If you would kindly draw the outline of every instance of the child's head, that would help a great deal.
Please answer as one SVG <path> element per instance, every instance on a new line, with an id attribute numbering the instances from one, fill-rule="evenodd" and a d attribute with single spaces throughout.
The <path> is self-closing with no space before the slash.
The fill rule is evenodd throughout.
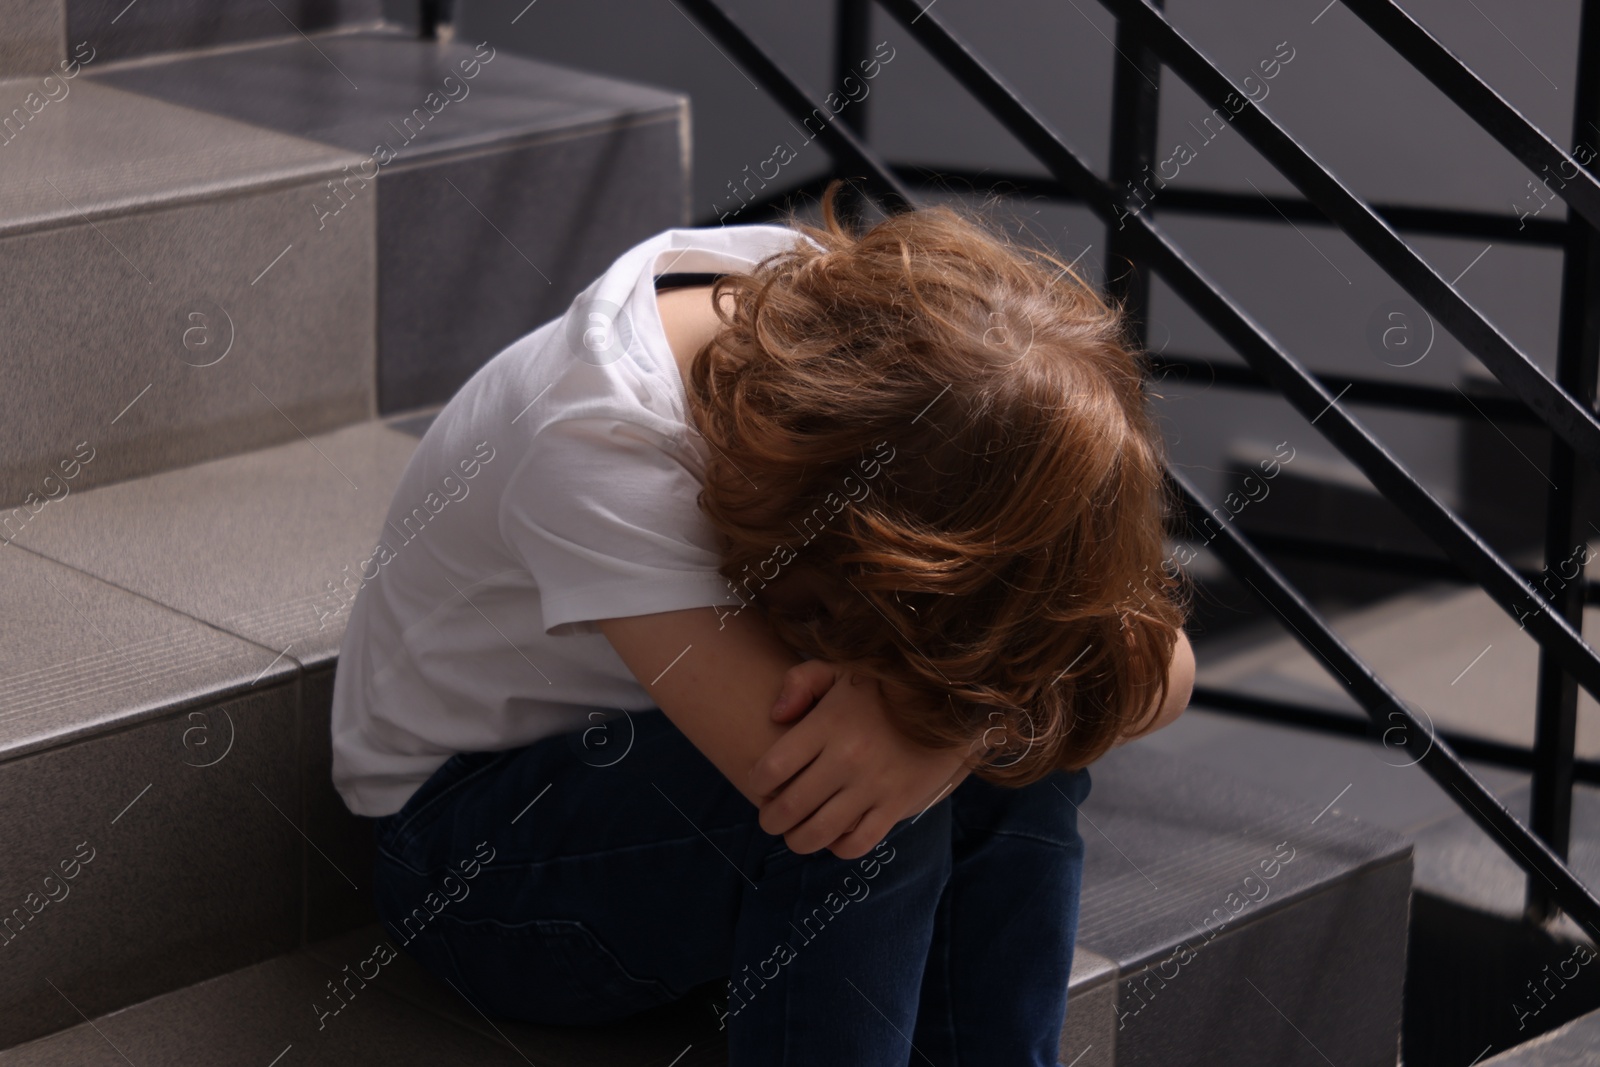
<path id="1" fill-rule="evenodd" d="M 895 709 L 906 736 L 941 746 L 979 738 L 996 750 L 982 777 L 1023 785 L 1054 769 L 1084 766 L 1139 726 L 1165 686 L 1165 671 L 1183 616 L 1177 583 L 1164 564 L 1165 492 L 1160 438 L 1145 408 L 1141 359 L 1128 344 L 1121 315 L 1068 267 L 1045 253 L 1019 247 L 946 208 L 894 215 L 858 235 L 845 231 L 834 214 L 830 187 L 820 228 L 793 222 L 823 249 L 802 245 L 716 286 L 733 297 L 718 339 L 695 357 L 688 383 L 692 419 L 712 447 L 700 506 L 725 538 L 724 574 L 744 598 L 765 604 L 779 635 L 803 656 L 858 662 L 897 691 L 919 694 Z M 829 612 L 804 611 L 760 593 L 766 584 L 802 579 L 823 593 Z"/>

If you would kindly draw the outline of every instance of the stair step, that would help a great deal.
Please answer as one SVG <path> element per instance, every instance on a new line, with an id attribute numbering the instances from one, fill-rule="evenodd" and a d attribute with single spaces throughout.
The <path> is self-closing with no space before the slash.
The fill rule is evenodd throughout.
<path id="1" fill-rule="evenodd" d="M 360 953 L 336 966 L 302 950 L 147 1001 L 0 1054 L 0 1064 L 34 1067 L 125 1067 L 129 1063 L 155 1067 L 208 1063 L 428 1065 L 450 1063 L 521 1065 L 527 1063 L 512 1048 L 435 1017 L 425 1016 L 381 988 L 390 977 L 386 972 L 355 994 L 340 1013 L 321 1018 L 317 1007 L 335 1003 L 326 983 L 342 978 L 344 962 L 354 967 L 371 958 L 373 945 L 366 944 Z M 78 999 L 71 983 L 60 983 L 60 999 Z"/>
<path id="2" fill-rule="evenodd" d="M 25 359 L 7 365 L 0 423 L 0 507 L 31 504 L 62 492 L 54 472 L 84 445 L 98 454 L 67 489 L 78 490 L 300 438 L 386 412 L 444 402 L 488 357 L 553 317 L 628 246 L 685 220 L 686 99 L 461 44 L 418 41 L 391 31 L 363 30 L 103 66 L 98 55 L 0 144 L 0 257 L 30 264 L 0 296 L 0 312 Z M 38 90 L 37 77 L 0 81 L 0 100 L 21 103 Z"/>
<path id="3" fill-rule="evenodd" d="M 164 995 L 0 1053 L 0 1067 L 124 1067 L 128 1060 L 143 1067 L 178 1067 L 200 1062 L 283 1063 L 355 1065 L 430 1065 L 442 1062 L 534 1064 L 547 1067 L 720 1067 L 727 1062 L 726 1040 L 707 990 L 618 1024 L 595 1029 L 537 1026 L 489 1017 L 394 946 L 376 923 Z M 1097 989 L 1105 989 L 1109 964 L 1091 961 L 1074 968 L 1061 1062 L 1083 1067 L 1112 1064 L 1110 1043 L 1095 1048 L 1077 1032 L 1076 1019 Z M 71 987 L 61 985 L 61 998 L 74 997 Z M 1089 1053 L 1068 1057 L 1069 1046 Z M 353 972 L 368 979 L 365 983 L 347 978 Z M 336 982 L 339 1000 L 327 986 Z"/>
<path id="4" fill-rule="evenodd" d="M 110 584 L 16 547 L 0 548 L 0 672 L 0 760 L 11 760 L 98 733 L 280 684 L 293 677 L 294 664 L 274 663 L 273 653 Z"/>
<path id="5" fill-rule="evenodd" d="M 342 637 L 350 595 L 341 585 L 372 552 L 396 485 L 418 439 L 375 420 L 317 436 L 78 493 L 49 506 L 16 536 L 16 544 L 269 649 L 308 668 L 331 666 Z"/>
<path id="6" fill-rule="evenodd" d="M 8 962 L 0 982 L 0 1047 L 64 1028 L 80 1018 L 47 984 L 55 981 L 91 1017 L 285 951 L 302 942 L 370 920 L 371 825 L 349 814 L 332 787 L 329 724 L 333 665 L 346 614 L 314 607 L 345 604 L 327 588 L 369 553 L 402 470 L 416 444 L 413 418 L 397 430 L 375 421 L 255 452 L 68 495 L 42 509 L 0 554 L 0 668 L 0 803 L 18 816 L 0 829 L 0 919 L 41 889 L 41 879 L 85 841 L 98 853 L 59 903 L 50 903 L 0 948 Z"/>
<path id="7" fill-rule="evenodd" d="M 31 268 L 11 272 L 0 305 L 15 354 L 5 372 L 0 504 L 13 505 L 219 455 L 287 440 L 366 417 L 372 410 L 374 345 L 369 321 L 375 283 L 370 234 L 358 224 L 312 237 L 302 217 L 317 187 L 360 157 L 345 151 L 125 91 L 78 75 L 65 98 L 45 106 L 0 153 L 0 256 Z M 56 472 L 84 443 L 96 456 L 63 488 Z M 21 97 L 32 81 L 0 82 L 0 100 Z M 251 286 L 291 241 L 307 256 L 289 256 Z"/>
<path id="8" fill-rule="evenodd" d="M 1453 730 L 1524 746 L 1532 744 L 1539 650 L 1516 621 L 1479 590 L 1436 584 L 1359 609 L 1329 615 L 1332 626 L 1406 702 L 1422 709 L 1440 730 Z M 1263 696 L 1347 709 L 1364 718 L 1345 686 L 1289 634 L 1274 626 L 1230 640 L 1200 661 L 1200 684 Z M 1580 690 L 1577 755 L 1600 758 L 1600 709 L 1593 697 Z M 1581 545 L 1566 568 L 1558 564 L 1540 579 L 1552 593 L 1561 587 L 1563 572 L 1572 580 L 1584 553 Z M 1589 548 L 1588 577 L 1600 579 L 1600 543 Z M 1600 607 L 1585 611 L 1586 628 L 1600 624 Z"/>
<path id="9" fill-rule="evenodd" d="M 1342 1065 L 1394 1063 L 1407 888 L 1405 851 L 1384 835 L 1330 814 L 1307 828 L 1314 813 L 1294 806 L 1275 812 L 1273 798 L 1210 774 L 1192 775 L 1180 762 L 1127 750 L 1096 765 L 1096 787 L 1085 807 L 1088 847 L 1084 907 L 1059 1061 L 1079 1067 L 1154 1064 L 1321 1063 L 1309 1040 Z M 375 923 L 99 1018 L 0 1054 L 0 1064 L 117 1063 L 121 1054 L 142 1065 L 194 1063 L 198 1047 L 239 1062 L 269 1062 L 292 1044 L 296 1062 L 422 1063 L 444 1055 L 545 1064 L 721 1064 L 725 1047 L 711 1006 L 700 995 L 616 1027 L 593 1030 L 537 1027 L 487 1017 L 401 952 L 337 1014 L 326 986 L 347 964 L 368 977 L 385 933 Z M 1253 868 L 1271 896 L 1244 908 L 1210 945 L 1184 931 L 1188 921 L 1202 922 L 1210 893 L 1220 904 Z M 1269 879 L 1248 861 L 1292 834 L 1293 853 Z M 48 995 L 83 1006 L 84 984 L 55 972 Z M 1165 894 L 1135 889 L 1127 876 L 1135 864 L 1146 874 L 1168 881 Z M 1195 946 L 1194 957 L 1162 967 L 1186 935 Z"/>
<path id="10" fill-rule="evenodd" d="M 1389 831 L 1265 790 L 1140 743 L 1114 751 L 1090 768 L 1094 783 L 1079 825 L 1087 843 L 1078 944 L 1111 960 L 1117 969 L 1113 1012 L 1117 1063 L 1177 1067 L 1246 1064 L 1394 1065 L 1398 1051 L 1411 878 L 1410 846 Z"/>
<path id="11" fill-rule="evenodd" d="M 1481 1067 L 1593 1067 L 1600 1062 L 1600 1018 L 1600 1010 L 1580 1017 L 1551 1032 L 1517 1048 L 1483 1061 Z"/>
<path id="12" fill-rule="evenodd" d="M 8 813 L 0 832 L 0 952 L 0 1047 L 77 1024 L 80 1010 L 93 1016 L 293 948 L 302 938 L 301 896 L 306 845 L 299 828 L 307 779 L 301 770 L 303 726 L 297 685 L 270 675 L 241 695 L 72 741 L 0 763 L 0 806 Z M 70 1004 L 51 989 L 51 983 L 68 992 Z"/>
<path id="13" fill-rule="evenodd" d="M 238 659 L 202 698 L 194 684 L 132 703 L 41 714 L 9 740 L 23 756 L 0 764 L 0 795 L 39 815 L 0 832 L 0 853 L 24 859 L 0 873 L 0 891 L 20 904 L 42 873 L 85 840 L 100 850 L 71 895 L 6 947 L 13 960 L 0 984 L 0 1045 L 49 1034 L 78 1022 L 73 1004 L 92 1018 L 370 922 L 371 823 L 348 814 L 330 784 L 329 699 L 348 598 L 334 590 L 374 544 L 399 476 L 432 415 L 426 412 L 364 423 L 275 447 L 72 494 L 36 514 L 11 547 L 16 574 L 45 573 L 84 609 L 107 599 L 105 639 L 151 638 L 187 627 Z M 1101 760 L 1081 826 L 1088 845 L 1082 917 L 1062 1062 L 1082 1067 L 1147 1063 L 1320 1062 L 1300 1033 L 1342 1064 L 1394 1062 L 1411 867 L 1404 843 L 1331 812 L 1254 789 L 1139 744 Z M 105 641 L 59 621 L 32 634 L 15 656 L 61 647 L 60 664 L 103 650 Z M 1205 916 L 1264 891 L 1210 941 Z M 7 617 L 44 615 L 21 581 L 7 587 L 22 609 Z M 77 1056 L 60 1033 L 27 1054 Z M 190 1033 L 189 1024 L 161 1023 L 150 1032 Z M 568 1054 L 546 1033 L 547 1060 Z M 1271 878 L 1260 868 L 1284 842 Z M 108 1018 L 141 1019 L 149 1004 Z M 1319 967 L 1297 966 L 1309 944 Z M 612 1062 L 584 1050 L 571 1062 Z M 162 920 L 131 930 L 152 909 Z M 110 930 L 115 949 L 97 949 Z"/>
<path id="14" fill-rule="evenodd" d="M 5 36 L 29 42 L 30 49 L 17 52 L 13 66 L 0 65 L 0 74 L 42 72 L 61 58 L 63 36 L 69 46 L 87 39 L 106 58 L 126 58 L 180 50 L 222 47 L 263 39 L 290 37 L 358 24 L 381 25 L 386 5 L 382 0 L 299 0 L 295 4 L 266 5 L 206 2 L 199 0 L 24 0 L 5 5 Z"/>
<path id="15" fill-rule="evenodd" d="M 1182 753 L 1238 775 L 1253 767 L 1284 791 L 1310 799 L 1350 787 L 1343 803 L 1414 841 L 1416 889 L 1516 924 L 1524 912 L 1526 875 L 1462 810 L 1458 803 L 1413 766 L 1426 743 L 1391 747 L 1203 712 L 1189 714 L 1150 742 L 1164 751 Z M 1455 587 L 1428 587 L 1331 618 L 1334 627 L 1413 708 L 1420 709 L 1436 727 L 1528 747 L 1533 739 L 1538 647 L 1521 634 L 1516 623 L 1480 593 Z M 1199 655 L 1201 684 L 1348 711 L 1354 720 L 1365 721 L 1340 682 L 1290 638 L 1273 628 L 1231 638 Z M 1571 865 L 1590 884 L 1600 877 L 1600 789 L 1580 784 L 1574 788 Z M 1529 813 L 1528 775 L 1508 768 L 1474 764 L 1472 770 L 1525 824 Z M 1580 758 L 1600 756 L 1600 706 L 1580 689 L 1576 750 Z M 1570 918 L 1560 917 L 1555 932 L 1568 939 L 1582 935 Z M 1585 621 L 1591 629 L 1600 618 L 1600 611 L 1589 609 Z M 1600 551 L 1587 570 L 1595 577 Z"/>
<path id="16" fill-rule="evenodd" d="M 365 225 L 349 211 L 375 198 L 365 179 L 377 178 L 379 410 L 387 413 L 444 402 L 490 355 L 565 310 L 575 295 L 637 241 L 687 220 L 687 99 L 679 95 L 523 58 L 485 44 L 423 42 L 383 32 L 329 35 L 315 50 L 297 39 L 224 54 L 187 56 L 98 73 L 107 84 L 357 154 L 354 165 L 301 204 L 313 234 Z"/>

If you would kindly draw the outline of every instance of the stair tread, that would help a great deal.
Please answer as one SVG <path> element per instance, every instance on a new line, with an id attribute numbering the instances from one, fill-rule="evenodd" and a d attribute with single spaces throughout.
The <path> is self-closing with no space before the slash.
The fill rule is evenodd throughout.
<path id="1" fill-rule="evenodd" d="M 369 925 L 314 944 L 308 948 L 168 993 L 0 1053 L 0 1065 L 117 1064 L 123 1055 L 142 1066 L 212 1061 L 268 1063 L 292 1045 L 296 1062 L 358 1063 L 535 1062 L 542 1064 L 721 1064 L 725 1054 L 713 1011 L 696 999 L 603 1031 L 528 1026 L 486 1018 L 403 954 L 381 967 L 382 975 L 319 1029 L 316 1002 L 331 1010 L 323 985 L 335 971 L 369 958 L 384 933 Z M 1246 873 L 1253 851 L 1228 848 L 1278 840 L 1284 824 L 1309 824 L 1294 839 L 1297 854 L 1276 876 L 1271 900 L 1242 911 L 1218 945 L 1256 930 L 1274 958 L 1299 960 L 1290 942 L 1308 928 L 1287 910 L 1351 880 L 1380 861 L 1403 861 L 1405 849 L 1383 834 L 1328 813 L 1310 825 L 1316 813 L 1302 805 L 1277 805 L 1263 818 L 1244 810 L 1272 798 L 1172 759 L 1131 748 L 1117 751 L 1095 766 L 1096 785 L 1085 807 L 1086 866 L 1083 908 L 1071 982 L 1071 1003 L 1062 1042 L 1063 1061 L 1089 1067 L 1111 1064 L 1114 1047 L 1172 1039 L 1158 1014 L 1145 1015 L 1135 1030 L 1119 1031 L 1119 979 L 1184 932 L 1176 917 L 1205 912 L 1168 877 L 1182 874 L 1207 892 Z M 1245 1002 L 1230 1014 L 1232 1028 L 1212 1034 L 1217 1041 L 1237 1041 L 1271 1015 L 1263 1005 Z M 1349 953 L 1368 961 L 1374 945 L 1321 946 L 1314 984 L 1326 983 Z M 1318 1023 L 1283 985 L 1256 973 L 1268 993 L 1295 1013 L 1296 1025 L 1315 1034 Z M 1162 1011 L 1213 995 L 1219 981 L 1214 974 L 1158 1001 Z M 1128 883 L 1132 864 L 1162 880 L 1167 896 L 1142 894 Z M 1214 960 L 1229 958 L 1230 948 L 1201 948 Z M 1378 1031 L 1385 1025 L 1384 1012 L 1365 1011 Z M 1403 921 L 1394 938 L 1403 946 Z"/>
<path id="2" fill-rule="evenodd" d="M 343 165 L 359 162 L 361 155 L 323 143 L 285 134 L 204 110 L 181 106 L 96 81 L 86 69 L 68 83 L 65 97 L 44 104 L 0 154 L 0 236 L 219 195 L 232 190 L 266 187 L 333 174 Z M 38 89 L 38 78 L 0 81 L 0 100 L 21 100 Z"/>
<path id="3" fill-rule="evenodd" d="M 12 139 L 29 149 L 0 154 L 0 236 L 288 182 L 360 172 L 380 142 L 388 142 L 402 164 L 474 148 L 572 132 L 625 119 L 676 120 L 685 105 L 680 95 L 499 52 L 482 64 L 468 45 L 425 42 L 391 32 L 367 31 L 323 35 L 313 49 L 299 36 L 201 56 L 179 53 L 153 61 L 101 69 L 85 65 L 59 100 L 47 100 Z M 42 97 L 37 78 L 0 79 L 0 99 Z M 474 78 L 463 80 L 462 62 L 479 62 Z M 408 105 L 427 119 L 410 118 L 417 132 L 407 136 Z"/>
<path id="4" fill-rule="evenodd" d="M 311 438 L 87 490 L 54 504 L 16 537 L 22 546 L 252 642 L 307 668 L 331 664 L 342 638 L 350 598 L 329 590 L 371 554 L 399 477 L 416 444 L 416 437 L 370 420 Z"/>
<path id="5" fill-rule="evenodd" d="M 1483 1061 L 1481 1067 L 1593 1067 L 1600 1062 L 1600 1018 L 1600 1010 L 1584 1015 L 1526 1044 Z"/>
<path id="6" fill-rule="evenodd" d="M 1344 812 L 1399 833 L 1413 843 L 1414 885 L 1417 890 L 1518 923 L 1524 908 L 1526 877 L 1517 863 L 1471 820 L 1449 793 L 1412 764 L 1414 756 L 1358 739 L 1325 734 L 1235 717 L 1198 707 L 1191 709 L 1176 723 L 1144 743 L 1151 748 L 1237 776 L 1253 774 L 1275 790 L 1316 806 L 1338 797 L 1334 812 Z M 1575 785 L 1570 864 L 1587 885 L 1600 881 L 1600 788 Z M 1529 808 L 1528 774 L 1504 768 L 1469 762 L 1469 769 L 1526 825 Z M 1562 936 L 1578 936 L 1578 927 L 1563 914 L 1556 929 Z"/>
<path id="7" fill-rule="evenodd" d="M 1531 745 L 1536 706 L 1538 649 L 1515 620 L 1479 590 L 1437 585 L 1329 617 L 1334 628 L 1401 697 L 1424 711 L 1440 730 L 1456 730 L 1490 739 L 1524 746 Z M 1274 630 L 1268 638 L 1256 633 L 1237 639 L 1235 651 L 1201 656 L 1198 683 L 1268 698 L 1288 699 L 1359 712 L 1339 679 L 1300 645 L 1293 635 Z M 1580 688 L 1576 750 L 1579 757 L 1600 758 L 1600 705 Z M 1600 623 L 1600 606 L 1585 611 L 1586 629 Z M 1599 550 L 1588 568 L 1589 577 L 1600 577 Z M 1559 587 L 1559 574 L 1544 577 L 1552 589 Z"/>
<path id="8" fill-rule="evenodd" d="M 1085 882 L 1080 912 L 1079 943 L 1113 960 L 1124 973 L 1168 954 L 1181 942 L 1193 942 L 1205 935 L 1200 926 L 1209 918 L 1217 930 L 1247 915 L 1260 916 L 1285 907 L 1371 868 L 1408 861 L 1411 846 L 1399 835 L 1299 800 L 1257 788 L 1244 781 L 1137 743 L 1111 752 L 1090 768 L 1094 783 L 1078 827 L 1086 843 Z"/>
<path id="9" fill-rule="evenodd" d="M 498 144 L 641 116 L 675 120 L 684 105 L 682 95 L 565 68 L 492 49 L 482 54 L 469 44 L 428 42 L 379 31 L 324 36 L 315 50 L 298 40 L 277 41 L 223 54 L 179 55 L 162 62 L 123 67 L 90 74 L 100 82 L 354 152 L 364 160 L 383 142 L 399 153 L 390 167 L 491 142 Z M 406 118 L 417 132 L 407 136 Z"/>
<path id="10" fill-rule="evenodd" d="M 540 1026 L 484 1016 L 469 1001 L 401 951 L 385 963 L 376 946 L 392 945 L 379 925 L 371 925 L 151 999 L 1 1052 L 0 1067 L 118 1066 L 130 1060 L 145 1067 L 219 1061 L 266 1063 L 292 1046 L 294 1063 L 422 1065 L 450 1061 L 488 1064 L 537 1062 L 542 1067 L 717 1067 L 727 1062 L 725 1039 L 709 997 L 696 993 L 674 1004 L 601 1029 Z M 1109 978 L 1106 962 L 1086 952 L 1084 966 L 1074 966 L 1071 994 L 1079 997 Z M 344 967 L 368 978 L 342 1008 L 325 983 L 345 977 Z M 1099 1061 L 1086 1057 L 1079 1066 Z"/>
<path id="11" fill-rule="evenodd" d="M 299 39 L 300 32 L 315 34 L 340 24 L 378 24 L 387 5 L 378 0 L 298 0 L 292 5 L 217 4 L 199 0 L 165 0 L 159 3 L 131 3 L 127 0 L 73 0 L 64 13 L 71 42 L 90 37 L 110 57 L 140 56 L 182 49 L 204 48 L 285 35 Z"/>
<path id="12" fill-rule="evenodd" d="M 1465 813 L 1458 811 L 1417 833 L 1417 889 L 1469 907 L 1498 915 L 1513 923 L 1522 921 L 1528 877 L 1520 866 Z M 1568 865 L 1586 886 L 1600 885 L 1600 789 L 1579 784 L 1573 787 L 1570 843 L 1567 858 Z M 1500 793 L 1500 799 L 1525 826 L 1530 822 L 1531 787 L 1525 784 Z M 1561 913 L 1552 932 L 1571 939 L 1588 937 L 1568 915 Z"/>
<path id="13" fill-rule="evenodd" d="M 274 653 L 78 571 L 12 545 L 0 547 L 0 660 L 0 755 L 11 758 L 199 703 L 208 703 L 258 686 L 265 689 L 295 673 L 295 663 L 275 661 Z M 49 504 L 32 521 L 46 525 L 68 501 Z"/>
<path id="14" fill-rule="evenodd" d="M 146 1067 L 225 1062 L 267 1064 L 290 1052 L 283 1062 L 302 1064 L 384 1063 L 398 1067 L 453 1062 L 512 1065 L 525 1063 L 513 1050 L 464 1029 L 423 1016 L 376 988 L 382 974 L 336 1015 L 319 1018 L 316 1006 L 336 1003 L 324 984 L 341 974 L 303 950 L 181 989 L 0 1053 L 0 1064 L 34 1067 L 126 1067 L 128 1061 Z M 369 950 L 347 961 L 354 967 L 370 954 Z"/>

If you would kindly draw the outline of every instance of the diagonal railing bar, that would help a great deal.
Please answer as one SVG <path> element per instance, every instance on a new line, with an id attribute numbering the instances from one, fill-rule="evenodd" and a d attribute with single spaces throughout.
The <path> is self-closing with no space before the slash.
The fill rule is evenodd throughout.
<path id="1" fill-rule="evenodd" d="M 1388 225 L 1374 210 L 1320 163 L 1259 106 L 1239 91 L 1219 68 L 1146 0 L 1099 0 L 1108 10 L 1135 25 L 1151 47 L 1204 101 L 1233 114 L 1231 122 L 1268 159 L 1380 266 L 1534 411 L 1561 438 L 1591 465 L 1600 468 L 1600 417 L 1562 388 L 1507 338 Z"/>
<path id="2" fill-rule="evenodd" d="M 1191 307 L 1361 470 L 1377 488 L 1485 590 L 1489 596 L 1555 655 L 1585 689 L 1600 699 L 1600 658 L 1567 620 L 1552 611 L 1523 578 L 1452 511 L 1434 497 L 1363 425 L 1351 417 L 1313 374 L 1292 357 L 1195 265 L 1148 215 L 1142 213 L 1129 219 L 1133 245 Z M 933 15 L 910 0 L 879 0 L 941 64 L 1096 214 L 1113 225 L 1122 206 L 1109 184 L 1097 176 L 1070 146 Z"/>
<path id="3" fill-rule="evenodd" d="M 1333 395 L 1209 279 L 1155 225 L 1147 223 L 1139 249 L 1179 295 L 1251 365 L 1317 426 L 1321 433 L 1357 465 L 1380 492 L 1393 503 L 1544 647 L 1550 649 L 1586 690 L 1600 698 L 1600 658 L 1566 619 L 1552 610 L 1528 582 L 1465 523 L 1425 488 L 1362 423 L 1350 416 Z"/>
<path id="4" fill-rule="evenodd" d="M 1208 543 L 1254 591 L 1258 598 L 1281 616 L 1302 645 L 1345 682 L 1382 737 L 1403 730 L 1401 746 L 1425 738 L 1428 745 L 1416 762 L 1439 784 L 1458 798 L 1465 813 L 1498 843 L 1513 861 L 1545 884 L 1559 904 L 1592 938 L 1600 936 L 1600 902 L 1551 848 L 1522 824 L 1469 769 L 1429 724 L 1424 724 L 1364 661 L 1327 625 L 1318 612 L 1232 524 L 1226 523 Z M 1189 504 L 1209 513 L 1208 503 L 1180 472 L 1169 470 L 1169 475 Z"/>
<path id="5" fill-rule="evenodd" d="M 1344 0 L 1345 5 L 1425 77 L 1536 175 L 1549 175 L 1558 185 L 1552 189 L 1588 221 L 1600 228 L 1600 182 L 1420 25 L 1393 0 Z M 1569 167 L 1574 173 L 1566 174 L 1562 167 Z"/>
<path id="6" fill-rule="evenodd" d="M 787 73 L 712 0 L 675 0 L 691 11 L 704 29 L 732 54 L 735 59 L 759 79 L 785 110 L 803 121 L 818 110 L 818 105 L 798 82 Z M 835 161 L 863 173 L 877 192 L 887 211 L 903 210 L 911 205 L 913 197 L 904 185 L 844 123 L 830 120 L 823 122 L 815 135 Z"/>

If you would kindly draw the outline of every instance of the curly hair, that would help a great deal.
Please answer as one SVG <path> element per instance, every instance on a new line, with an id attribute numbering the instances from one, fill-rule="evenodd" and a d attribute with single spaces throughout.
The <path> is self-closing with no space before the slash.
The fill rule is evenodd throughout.
<path id="1" fill-rule="evenodd" d="M 693 358 L 686 383 L 692 425 L 711 445 L 699 507 L 723 537 L 723 577 L 753 594 L 793 562 L 841 593 L 831 614 L 763 606 L 779 637 L 803 656 L 845 663 L 884 683 L 895 727 L 915 742 L 940 748 L 982 739 L 985 755 L 973 773 L 998 784 L 1025 785 L 1055 770 L 1084 767 L 1148 723 L 1166 697 L 1168 667 L 1185 613 L 1183 587 L 1163 557 L 1170 498 L 1163 476 L 1163 443 L 1146 409 L 1144 355 L 1130 343 L 1124 313 L 1053 255 L 1020 246 L 946 207 L 912 210 L 852 234 L 836 217 L 836 182 L 822 196 L 820 228 L 791 217 L 789 226 L 812 239 L 714 283 L 720 330 Z"/>

